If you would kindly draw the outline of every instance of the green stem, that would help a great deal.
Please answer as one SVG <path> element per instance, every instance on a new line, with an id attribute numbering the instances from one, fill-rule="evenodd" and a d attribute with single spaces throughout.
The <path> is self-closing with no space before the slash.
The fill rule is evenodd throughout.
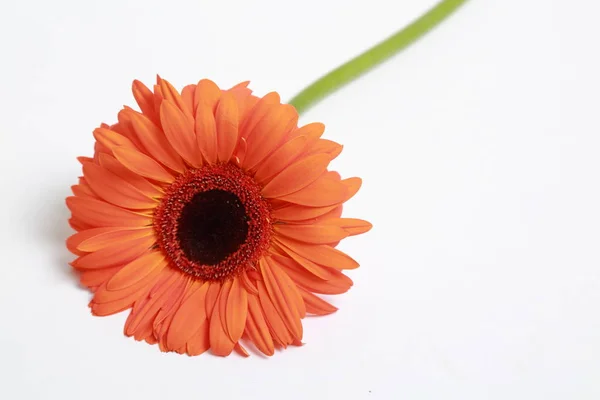
<path id="1" fill-rule="evenodd" d="M 289 101 L 300 114 L 328 95 L 367 72 L 410 45 L 440 23 L 467 0 L 443 0 L 414 22 L 373 47 L 342 65 L 319 79 L 303 90 Z"/>

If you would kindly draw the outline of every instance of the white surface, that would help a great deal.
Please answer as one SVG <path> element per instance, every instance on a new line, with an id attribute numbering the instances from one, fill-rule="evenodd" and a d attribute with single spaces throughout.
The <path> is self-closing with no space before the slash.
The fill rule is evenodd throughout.
<path id="1" fill-rule="evenodd" d="M 275 89 L 286 99 L 319 75 L 396 30 L 434 4 L 434 0 L 328 2 L 321 0 L 283 2 L 275 0 L 231 1 L 4 1 L 0 7 L 0 140 L 0 241 L 3 255 L 0 270 L 0 398 L 5 399 L 505 399 L 600 399 L 600 277 L 599 102 L 598 3 L 587 0 L 473 1 L 419 44 L 303 115 L 303 122 L 322 120 L 327 124 L 327 137 L 345 144 L 345 151 L 335 164 L 344 176 L 362 175 L 364 188 L 347 206 L 347 215 L 369 219 L 376 227 L 368 234 L 348 241 L 343 245 L 363 266 L 349 274 L 356 282 L 350 293 L 332 298 L 341 311 L 331 316 L 305 320 L 305 346 L 276 354 L 272 359 L 204 356 L 193 358 L 166 353 L 122 336 L 125 314 L 104 318 L 91 317 L 87 306 L 90 295 L 76 284 L 67 264 L 71 258 L 62 244 L 69 231 L 64 200 L 81 171 L 75 156 L 92 154 L 92 130 L 100 121 L 113 122 L 121 105 L 134 103 L 128 88 L 135 77 L 151 84 L 157 72 L 179 87 L 207 76 L 224 87 L 249 78 L 258 95 Z"/>

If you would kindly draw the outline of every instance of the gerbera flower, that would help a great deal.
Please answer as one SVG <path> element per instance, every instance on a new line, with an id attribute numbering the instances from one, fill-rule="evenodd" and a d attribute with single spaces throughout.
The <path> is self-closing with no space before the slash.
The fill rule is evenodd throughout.
<path id="1" fill-rule="evenodd" d="M 125 326 L 125 334 L 152 344 L 158 343 L 161 350 L 198 355 L 209 349 L 216 355 L 226 356 L 234 350 L 247 355 L 239 341 L 245 339 L 266 355 L 272 355 L 275 348 L 301 344 L 303 332 L 301 320 L 308 314 L 325 315 L 337 309 L 315 294 L 339 294 L 347 291 L 353 282 L 341 271 L 358 267 L 357 261 L 335 248 L 340 239 L 368 231 L 372 226 L 366 221 L 341 217 L 342 204 L 356 194 L 362 182 L 359 178 L 342 179 L 337 172 L 327 170 L 330 162 L 341 153 L 342 145 L 321 138 L 325 127 L 319 122 L 297 127 L 298 115 L 294 107 L 281 103 L 277 92 L 259 98 L 252 95 L 245 82 L 225 91 L 208 79 L 185 87 L 180 94 L 168 81 L 158 78 L 153 92 L 136 80 L 132 90 L 141 112 L 126 107 L 118 113 L 118 123 L 111 126 L 104 124 L 93 132 L 96 140 L 94 158 L 79 157 L 84 172 L 66 203 L 73 214 L 69 224 L 78 232 L 67 240 L 68 249 L 79 257 L 71 263 L 81 274 L 81 282 L 94 292 L 90 305 L 93 315 L 105 316 L 132 308 Z"/>

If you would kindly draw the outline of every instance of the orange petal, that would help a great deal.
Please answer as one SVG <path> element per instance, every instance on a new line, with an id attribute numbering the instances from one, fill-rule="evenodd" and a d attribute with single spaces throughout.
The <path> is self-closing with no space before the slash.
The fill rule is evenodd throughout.
<path id="1" fill-rule="evenodd" d="M 360 188 L 362 184 L 362 179 L 357 177 L 352 177 L 354 178 L 350 178 L 340 181 L 348 188 L 347 199 L 343 201 L 345 201 L 349 200 L 351 198 L 357 193 Z"/>
<path id="2" fill-rule="evenodd" d="M 184 280 L 184 284 L 175 289 L 173 295 L 168 306 L 162 308 L 154 320 L 153 327 L 154 336 L 158 339 L 160 349 L 165 352 L 179 350 L 168 347 L 167 343 L 168 331 L 174 318 L 176 312 L 180 306 L 184 298 L 193 284 L 193 280 L 186 276 L 187 279 Z"/>
<path id="3" fill-rule="evenodd" d="M 123 265 L 132 261 L 149 250 L 155 243 L 155 239 L 151 236 L 149 236 L 124 242 L 119 242 L 92 253 L 87 254 L 75 260 L 72 264 L 75 268 L 82 269 L 94 269 L 110 267 L 119 265 Z"/>
<path id="4" fill-rule="evenodd" d="M 289 295 L 293 297 L 288 301 L 288 304 L 293 304 L 296 306 L 300 318 L 304 318 L 306 314 L 306 308 L 302 297 L 295 282 L 290 278 L 282 268 L 280 268 L 279 263 L 275 261 L 272 257 L 268 260 L 271 267 L 275 277 L 276 277 L 279 285 L 286 288 Z M 298 341 L 302 338 L 298 338 L 296 340 Z M 291 300 L 295 297 L 295 301 Z"/>
<path id="5" fill-rule="evenodd" d="M 145 149 L 143 145 L 140 141 L 132 128 L 130 120 L 127 117 L 127 113 L 136 112 L 129 107 L 125 106 L 122 110 L 120 110 L 118 114 L 118 118 L 119 122 L 111 126 L 110 125 L 110 129 L 126 137 L 133 143 L 136 148 L 145 153 L 146 153 Z"/>
<path id="6" fill-rule="evenodd" d="M 145 215 L 126 210 L 102 201 L 89 198 L 73 197 L 68 197 L 66 200 L 67 205 L 75 217 L 95 227 L 128 226 L 135 227 L 150 226 L 152 222 L 151 218 Z"/>
<path id="7" fill-rule="evenodd" d="M 217 85 L 212 81 L 207 79 L 203 79 L 198 82 L 194 96 L 194 115 L 197 111 L 198 107 L 206 107 L 212 112 L 214 112 L 215 107 L 217 104 L 221 95 L 221 91 Z"/>
<path id="8" fill-rule="evenodd" d="M 194 132 L 193 118 L 186 115 L 170 101 L 164 100 L 161 105 L 160 112 L 161 123 L 166 136 L 169 142 L 178 153 L 191 165 L 197 168 L 203 164 L 196 143 L 196 135 Z"/>
<path id="9" fill-rule="evenodd" d="M 340 227 L 332 225 L 307 225 L 285 224 L 277 224 L 273 226 L 274 231 L 281 235 L 307 243 L 318 244 L 325 244 L 338 241 L 348 236 L 348 233 Z"/>
<path id="10" fill-rule="evenodd" d="M 119 228 L 108 228 L 104 231 L 100 231 L 80 242 L 77 248 L 82 251 L 87 252 L 93 252 L 110 246 L 120 242 L 125 242 L 136 239 L 154 235 L 154 231 L 152 227 L 137 228 L 133 229 L 124 227 Z M 101 230 L 105 228 L 98 228 Z"/>
<path id="11" fill-rule="evenodd" d="M 307 312 L 311 314 L 318 315 L 325 315 L 330 314 L 338 310 L 335 306 L 332 305 L 315 295 L 299 287 L 298 289 L 305 303 Z"/>
<path id="12" fill-rule="evenodd" d="M 187 344 L 185 344 L 180 347 L 181 348 L 177 348 L 173 350 L 172 349 L 169 351 L 174 351 L 182 355 L 186 353 L 187 349 Z"/>
<path id="13" fill-rule="evenodd" d="M 174 292 L 175 295 L 170 299 L 170 304 L 166 307 L 160 310 L 154 321 L 154 333 L 161 343 L 161 347 L 163 351 L 176 351 L 179 349 L 169 347 L 167 343 L 168 334 L 176 314 L 183 303 L 194 293 L 197 283 L 198 282 L 189 276 L 185 276 L 183 287 L 178 287 Z"/>
<path id="14" fill-rule="evenodd" d="M 148 344 L 152 345 L 156 344 L 158 341 L 155 337 L 151 328 L 150 327 L 148 335 L 142 340 L 145 340 Z"/>
<path id="15" fill-rule="evenodd" d="M 124 136 L 120 134 L 109 129 L 103 128 L 96 128 L 93 133 L 94 138 L 101 144 L 107 148 L 107 149 L 112 150 L 116 147 L 124 147 L 133 149 L 137 149 L 133 142 Z"/>
<path id="16" fill-rule="evenodd" d="M 199 329 L 206 320 L 205 304 L 206 294 L 210 284 L 196 280 L 193 284 L 191 295 L 184 300 L 175 314 L 168 331 L 167 338 L 167 344 L 169 348 L 174 349 L 183 346 Z"/>
<path id="17" fill-rule="evenodd" d="M 249 277 L 246 271 L 243 271 L 240 275 L 240 282 L 243 286 L 246 291 L 250 294 L 257 295 L 258 293 L 256 286 L 253 282 Z"/>
<path id="18" fill-rule="evenodd" d="M 133 111 L 121 111 L 129 120 L 133 130 L 140 141 L 147 150 L 149 154 L 162 164 L 173 170 L 181 173 L 186 169 L 182 159 L 173 148 L 162 130 L 154 124 L 151 120 L 140 114 Z"/>
<path id="19" fill-rule="evenodd" d="M 361 234 L 367 232 L 372 228 L 372 224 L 367 221 L 359 219 L 351 218 L 336 218 L 332 219 L 326 220 L 322 223 L 338 226 L 344 230 L 350 235 L 356 235 Z"/>
<path id="20" fill-rule="evenodd" d="M 251 294 L 248 298 L 248 315 L 246 327 L 246 332 L 258 350 L 271 357 L 274 353 L 274 343 L 259 303 L 258 297 Z"/>
<path id="21" fill-rule="evenodd" d="M 247 142 L 245 138 L 241 137 L 239 139 L 238 145 L 234 153 L 234 161 L 237 166 L 240 167 L 247 151 Z"/>
<path id="22" fill-rule="evenodd" d="M 337 143 L 330 140 L 324 139 L 319 139 L 311 147 L 306 150 L 306 155 L 319 154 L 328 154 L 331 160 L 335 159 L 343 150 L 343 146 Z"/>
<path id="23" fill-rule="evenodd" d="M 92 304 L 106 304 L 119 302 L 120 300 L 127 299 L 127 303 L 132 306 L 134 302 L 144 301 L 153 287 L 162 279 L 164 273 L 168 270 L 166 261 L 163 260 L 156 268 L 152 268 L 148 273 L 144 273 L 142 278 L 133 276 L 130 284 L 118 290 L 110 290 L 106 287 L 110 282 L 102 286 L 96 291 L 92 300 Z M 119 271 L 111 280 L 115 278 Z"/>
<path id="24" fill-rule="evenodd" d="M 142 339 L 140 330 L 145 330 L 144 326 L 149 327 L 152 332 L 154 319 L 161 308 L 165 307 L 169 303 L 169 299 L 173 296 L 174 289 L 182 285 L 183 279 L 183 275 L 174 269 L 168 268 L 161 275 L 161 279 L 156 283 L 148 295 L 148 299 L 140 309 L 132 313 L 131 319 L 128 319 L 125 329 L 125 334 L 129 336 L 133 335 L 138 340 Z"/>
<path id="25" fill-rule="evenodd" d="M 247 316 L 247 292 L 240 282 L 240 280 L 237 276 L 233 281 L 228 297 L 225 316 L 226 316 L 227 331 L 232 341 L 236 342 L 242 337 Z"/>
<path id="26" fill-rule="evenodd" d="M 119 266 L 117 267 L 105 268 L 101 269 L 87 270 L 81 271 L 80 280 L 81 284 L 89 288 L 95 288 L 100 286 L 106 283 L 116 273 L 123 267 Z"/>
<path id="27" fill-rule="evenodd" d="M 185 274 L 181 274 L 180 270 L 173 268 L 169 268 L 163 275 L 163 279 L 154 287 L 150 293 L 150 296 L 153 297 L 158 296 L 158 294 L 165 290 L 172 283 L 181 281 L 184 283 L 190 279 Z"/>
<path id="28" fill-rule="evenodd" d="M 348 255 L 338 250 L 327 245 L 313 245 L 307 244 L 281 237 L 277 239 L 287 247 L 291 249 L 296 253 L 317 264 L 330 267 L 338 270 L 353 269 L 358 268 L 359 264 Z"/>
<path id="29" fill-rule="evenodd" d="M 305 206 L 318 207 L 322 207 L 334 205 L 347 201 L 351 196 L 349 187 L 335 178 L 328 174 L 324 174 L 311 184 L 296 192 L 285 196 L 280 197 L 280 199 L 292 203 Z"/>
<path id="30" fill-rule="evenodd" d="M 248 150 L 243 162 L 243 167 L 248 170 L 253 168 L 267 156 L 273 152 L 282 141 L 287 133 L 297 126 L 298 114 L 293 106 L 285 104 L 273 106 L 264 118 L 256 124 L 255 128 L 248 134 Z"/>
<path id="31" fill-rule="evenodd" d="M 277 242 L 282 252 L 290 258 L 294 262 L 298 264 L 303 268 L 319 278 L 326 280 L 332 279 L 333 275 L 329 268 L 319 265 L 315 263 L 296 253 L 289 248 L 279 242 Z"/>
<path id="32" fill-rule="evenodd" d="M 285 143 L 271 154 L 266 160 L 259 165 L 256 171 L 255 178 L 259 183 L 263 183 L 269 178 L 281 172 L 291 163 L 292 163 L 301 152 L 306 144 L 307 140 L 308 140 L 306 136 L 298 136 Z"/>
<path id="33" fill-rule="evenodd" d="M 273 255 L 273 258 L 292 280 L 300 287 L 306 288 L 312 292 L 324 294 L 339 294 L 347 292 L 353 284 L 352 280 L 339 271 L 331 269 L 331 276 L 328 280 L 324 280 L 303 269 L 297 264 L 293 262 L 286 261 L 285 257 L 279 258 Z"/>
<path id="34" fill-rule="evenodd" d="M 170 183 L 174 181 L 174 177 L 169 173 L 153 159 L 133 149 L 122 147 L 117 147 L 113 149 L 113 153 L 118 161 L 122 163 L 125 167 L 141 176 L 156 180 L 162 182 Z"/>
<path id="35" fill-rule="evenodd" d="M 208 289 L 206 297 L 206 314 L 208 318 L 211 318 L 213 312 L 218 300 L 221 287 L 221 283 L 211 283 Z"/>
<path id="36" fill-rule="evenodd" d="M 135 301 L 139 298 L 144 296 L 143 288 L 137 292 L 123 298 L 112 301 L 114 302 L 100 303 L 91 302 L 90 307 L 93 315 L 98 316 L 106 316 L 115 314 L 123 311 L 131 307 Z"/>
<path id="37" fill-rule="evenodd" d="M 246 90 L 248 93 L 249 95 L 252 91 L 251 90 L 247 88 L 250 83 L 250 81 L 244 81 L 235 85 L 229 89 L 227 89 L 227 91 L 232 92 L 232 91 L 241 90 Z"/>
<path id="38" fill-rule="evenodd" d="M 307 220 L 318 217 L 327 213 L 337 207 L 335 204 L 330 206 L 322 207 L 308 207 L 300 205 L 292 204 L 288 206 L 273 210 L 271 214 L 274 219 L 286 221 L 302 221 Z"/>
<path id="39" fill-rule="evenodd" d="M 244 357 L 249 357 L 249 354 L 243 346 L 239 343 L 239 342 L 235 344 L 234 349 L 237 353 Z"/>
<path id="40" fill-rule="evenodd" d="M 287 279 L 289 279 L 292 284 L 293 291 L 292 291 L 296 298 L 296 303 L 298 307 L 298 312 L 301 319 L 305 318 L 307 311 L 306 306 L 304 300 L 301 295 L 299 288 L 287 274 L 282 270 L 281 269 L 280 273 L 285 275 Z M 293 343 L 294 345 L 298 345 L 299 344 Z M 300 341 L 299 338 L 298 341 Z"/>
<path id="41" fill-rule="evenodd" d="M 129 228 L 111 227 L 104 227 L 102 228 L 96 228 L 84 230 L 70 236 L 66 241 L 66 245 L 68 250 L 72 253 L 79 255 L 83 255 L 83 250 L 78 249 L 79 245 L 86 240 L 95 236 L 100 235 L 107 232 L 111 232 L 118 231 L 122 229 L 127 229 Z"/>
<path id="42" fill-rule="evenodd" d="M 94 162 L 94 159 L 89 157 L 81 156 L 80 156 L 76 158 L 82 165 L 88 162 Z"/>
<path id="43" fill-rule="evenodd" d="M 112 151 L 107 147 L 97 140 L 94 144 L 94 161 L 97 162 L 99 154 L 105 153 L 108 154 L 112 154 Z"/>
<path id="44" fill-rule="evenodd" d="M 90 306 L 94 315 L 102 316 L 114 314 L 129 308 L 137 301 L 146 297 L 151 288 L 160 277 L 160 274 L 153 274 L 148 276 L 137 284 L 122 291 L 111 292 L 106 290 L 104 287 L 100 287 L 96 292 Z"/>
<path id="45" fill-rule="evenodd" d="M 184 87 L 181 94 L 181 97 L 189 115 L 193 116 L 195 112 L 194 101 L 194 94 L 196 89 L 196 85 L 195 84 L 191 84 Z"/>
<path id="46" fill-rule="evenodd" d="M 228 291 L 221 290 L 217 304 L 214 308 L 210 323 L 209 336 L 212 353 L 219 356 L 228 356 L 233 350 L 235 343 L 230 338 L 226 331 L 223 322 L 222 324 L 221 309 L 219 305 L 223 300 L 221 300 L 221 296 L 227 296 Z"/>
<path id="47" fill-rule="evenodd" d="M 267 114 L 275 105 L 280 104 L 280 97 L 278 93 L 274 92 L 270 92 L 260 99 L 257 102 L 247 114 L 240 126 L 240 137 L 248 138 L 249 134 L 253 131 L 255 127 Z"/>
<path id="48" fill-rule="evenodd" d="M 201 354 L 205 352 L 210 348 L 209 329 L 209 322 L 205 319 L 197 331 L 189 340 L 187 344 L 187 354 L 191 356 L 196 356 Z"/>
<path id="49" fill-rule="evenodd" d="M 320 177 L 326 170 L 330 160 L 328 155 L 320 154 L 308 157 L 297 161 L 285 169 L 271 180 L 268 184 L 263 187 L 262 192 L 263 196 L 267 198 L 280 197 L 291 194 L 304 188 L 312 183 Z"/>
<path id="50" fill-rule="evenodd" d="M 186 105 L 184 101 L 179 93 L 173 86 L 170 82 L 157 76 L 157 82 L 161 88 L 162 93 L 165 100 L 169 101 L 173 104 L 177 106 L 184 114 L 191 118 L 193 115 L 190 110 L 188 110 Z"/>
<path id="51" fill-rule="evenodd" d="M 156 272 L 166 267 L 167 263 L 163 254 L 159 251 L 150 252 L 136 259 L 125 266 L 108 281 L 106 287 L 110 291 L 118 291 L 127 288 L 136 284 L 149 275 Z"/>
<path id="52" fill-rule="evenodd" d="M 340 204 L 325 214 L 322 215 L 315 218 L 309 219 L 310 220 L 301 221 L 302 224 L 313 224 L 317 225 L 322 224 L 329 224 L 327 221 L 333 220 L 338 218 L 342 215 L 343 209 L 343 204 Z"/>
<path id="53" fill-rule="evenodd" d="M 255 105 L 259 101 L 258 97 L 252 95 L 252 91 L 246 87 L 250 82 L 248 81 L 239 84 L 227 90 L 227 92 L 233 94 L 235 98 L 238 105 L 240 121 L 244 121 L 249 112 Z"/>
<path id="54" fill-rule="evenodd" d="M 259 299 L 265 320 L 273 337 L 274 341 L 284 347 L 294 342 L 294 339 L 288 330 L 282 318 L 277 311 L 272 301 L 269 296 L 265 283 L 261 281 L 257 281 L 257 286 L 259 294 Z"/>
<path id="55" fill-rule="evenodd" d="M 225 332 L 228 333 L 227 328 L 226 312 L 229 295 L 232 286 L 233 280 L 226 280 L 221 284 L 221 288 L 216 306 L 219 308 L 220 312 L 219 314 L 221 319 L 221 323 Z"/>
<path id="56" fill-rule="evenodd" d="M 160 107 L 164 98 L 163 95 L 161 88 L 159 85 L 154 85 L 154 107 L 156 111 L 157 117 L 157 121 L 154 121 L 157 126 L 161 126 L 160 116 L 159 113 Z"/>
<path id="57" fill-rule="evenodd" d="M 305 136 L 308 138 L 311 145 L 315 143 L 323 134 L 325 129 L 325 125 L 316 121 L 315 123 L 310 123 L 294 130 L 290 133 L 290 137 L 292 138 L 300 136 Z"/>
<path id="58" fill-rule="evenodd" d="M 150 309 L 154 297 L 151 293 L 158 287 L 164 287 L 166 282 L 167 282 L 174 276 L 170 273 L 174 269 L 167 269 L 164 274 L 163 272 L 159 278 L 145 297 L 139 299 L 135 302 L 127 319 L 125 325 L 124 334 L 127 336 L 131 336 L 134 331 L 137 335 L 136 340 L 143 340 L 147 334 L 154 336 L 153 333 L 151 318 L 147 318 L 143 319 L 144 323 L 133 328 L 132 325 L 136 317 L 146 313 Z"/>
<path id="59" fill-rule="evenodd" d="M 74 185 L 70 187 L 73 193 L 76 197 L 83 197 L 90 198 L 98 200 L 100 200 L 100 199 L 91 189 L 87 183 L 82 182 L 78 185 Z"/>
<path id="60" fill-rule="evenodd" d="M 259 272 L 255 269 L 250 269 L 246 271 L 246 273 L 249 279 L 250 280 L 256 284 L 257 281 L 261 281 L 262 279 L 262 277 Z"/>
<path id="61" fill-rule="evenodd" d="M 70 227 L 77 232 L 93 228 L 95 227 L 93 226 L 78 219 L 78 218 L 73 217 L 68 220 L 68 222 Z"/>
<path id="62" fill-rule="evenodd" d="M 197 146 L 207 162 L 212 164 L 216 162 L 218 154 L 217 149 L 217 128 L 214 114 L 211 108 L 205 105 L 200 104 L 196 111 L 195 120 L 195 129 L 197 142 Z"/>
<path id="63" fill-rule="evenodd" d="M 83 164 L 83 173 L 92 189 L 101 197 L 105 200 L 117 206 L 134 209 L 144 209 L 153 208 L 158 204 L 156 200 L 150 198 L 123 179 L 96 164 L 90 163 Z"/>
<path id="64" fill-rule="evenodd" d="M 152 122 L 158 122 L 158 116 L 155 110 L 154 105 L 154 94 L 141 82 L 137 80 L 134 80 L 132 86 L 132 90 L 134 97 L 140 108 L 143 114 L 149 118 Z"/>
<path id="65" fill-rule="evenodd" d="M 128 321 L 130 316 L 139 313 L 145 306 L 148 302 L 150 297 L 150 292 L 147 297 L 141 298 L 137 300 L 131 310 L 131 312 L 128 317 Z M 165 275 L 161 275 L 161 278 L 157 281 L 157 285 L 158 284 L 164 281 L 166 274 Z M 154 289 L 156 285 L 152 288 Z M 127 326 L 127 322 L 126 320 L 126 324 Z M 126 333 L 127 329 L 125 329 Z"/>
<path id="66" fill-rule="evenodd" d="M 133 172 L 128 169 L 115 158 L 111 155 L 105 154 L 99 154 L 99 162 L 102 167 L 130 183 L 147 196 L 153 198 L 162 198 L 163 192 L 144 178 Z"/>
<path id="67" fill-rule="evenodd" d="M 272 301 L 287 327 L 297 340 L 302 339 L 302 326 L 298 310 L 298 306 L 296 302 L 297 298 L 293 292 L 293 282 L 275 266 L 273 266 L 271 259 L 268 257 L 261 259 L 259 264 L 266 288 Z"/>
<path id="68" fill-rule="evenodd" d="M 182 274 L 178 271 L 175 273 L 181 277 L 169 290 L 169 294 L 167 298 L 165 298 L 164 302 L 153 322 L 153 326 L 154 332 L 158 339 L 166 346 L 166 334 L 175 313 L 182 301 L 184 296 L 189 288 L 193 284 L 193 280 L 187 275 Z"/>
<path id="69" fill-rule="evenodd" d="M 219 102 L 216 111 L 215 117 L 217 137 L 217 157 L 219 161 L 227 162 L 230 160 L 237 145 L 238 139 L 239 117 L 238 106 L 233 94 L 225 91 Z"/>

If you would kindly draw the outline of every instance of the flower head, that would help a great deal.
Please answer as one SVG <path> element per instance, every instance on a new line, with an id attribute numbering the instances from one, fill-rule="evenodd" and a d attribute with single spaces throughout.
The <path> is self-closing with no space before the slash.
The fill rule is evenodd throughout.
<path id="1" fill-rule="evenodd" d="M 90 305 L 93 314 L 103 316 L 131 309 L 125 328 L 125 334 L 152 344 L 158 343 L 161 350 L 198 355 L 209 349 L 216 355 L 228 355 L 234 350 L 247 355 L 240 341 L 245 340 L 266 355 L 272 355 L 275 348 L 302 343 L 302 318 L 307 314 L 325 315 L 337 309 L 315 294 L 338 294 L 347 291 L 353 282 L 341 271 L 358 267 L 358 263 L 335 247 L 345 237 L 366 232 L 372 225 L 360 219 L 341 218 L 342 205 L 359 190 L 360 178 L 341 179 L 338 173 L 328 170 L 329 163 L 342 152 L 340 144 L 321 138 L 325 127 L 320 122 L 297 127 L 298 115 L 293 106 L 282 104 L 276 92 L 255 98 L 245 82 L 225 91 L 208 79 L 185 87 L 180 94 L 168 81 L 158 78 L 153 92 L 136 80 L 132 90 L 141 112 L 126 107 L 118 113 L 118 123 L 111 126 L 104 124 L 93 132 L 96 140 L 94 158 L 80 157 L 84 172 L 66 203 L 73 214 L 69 224 L 78 232 L 67 240 L 67 248 L 78 257 L 71 264 L 80 274 L 82 283 L 94 292 Z"/>

